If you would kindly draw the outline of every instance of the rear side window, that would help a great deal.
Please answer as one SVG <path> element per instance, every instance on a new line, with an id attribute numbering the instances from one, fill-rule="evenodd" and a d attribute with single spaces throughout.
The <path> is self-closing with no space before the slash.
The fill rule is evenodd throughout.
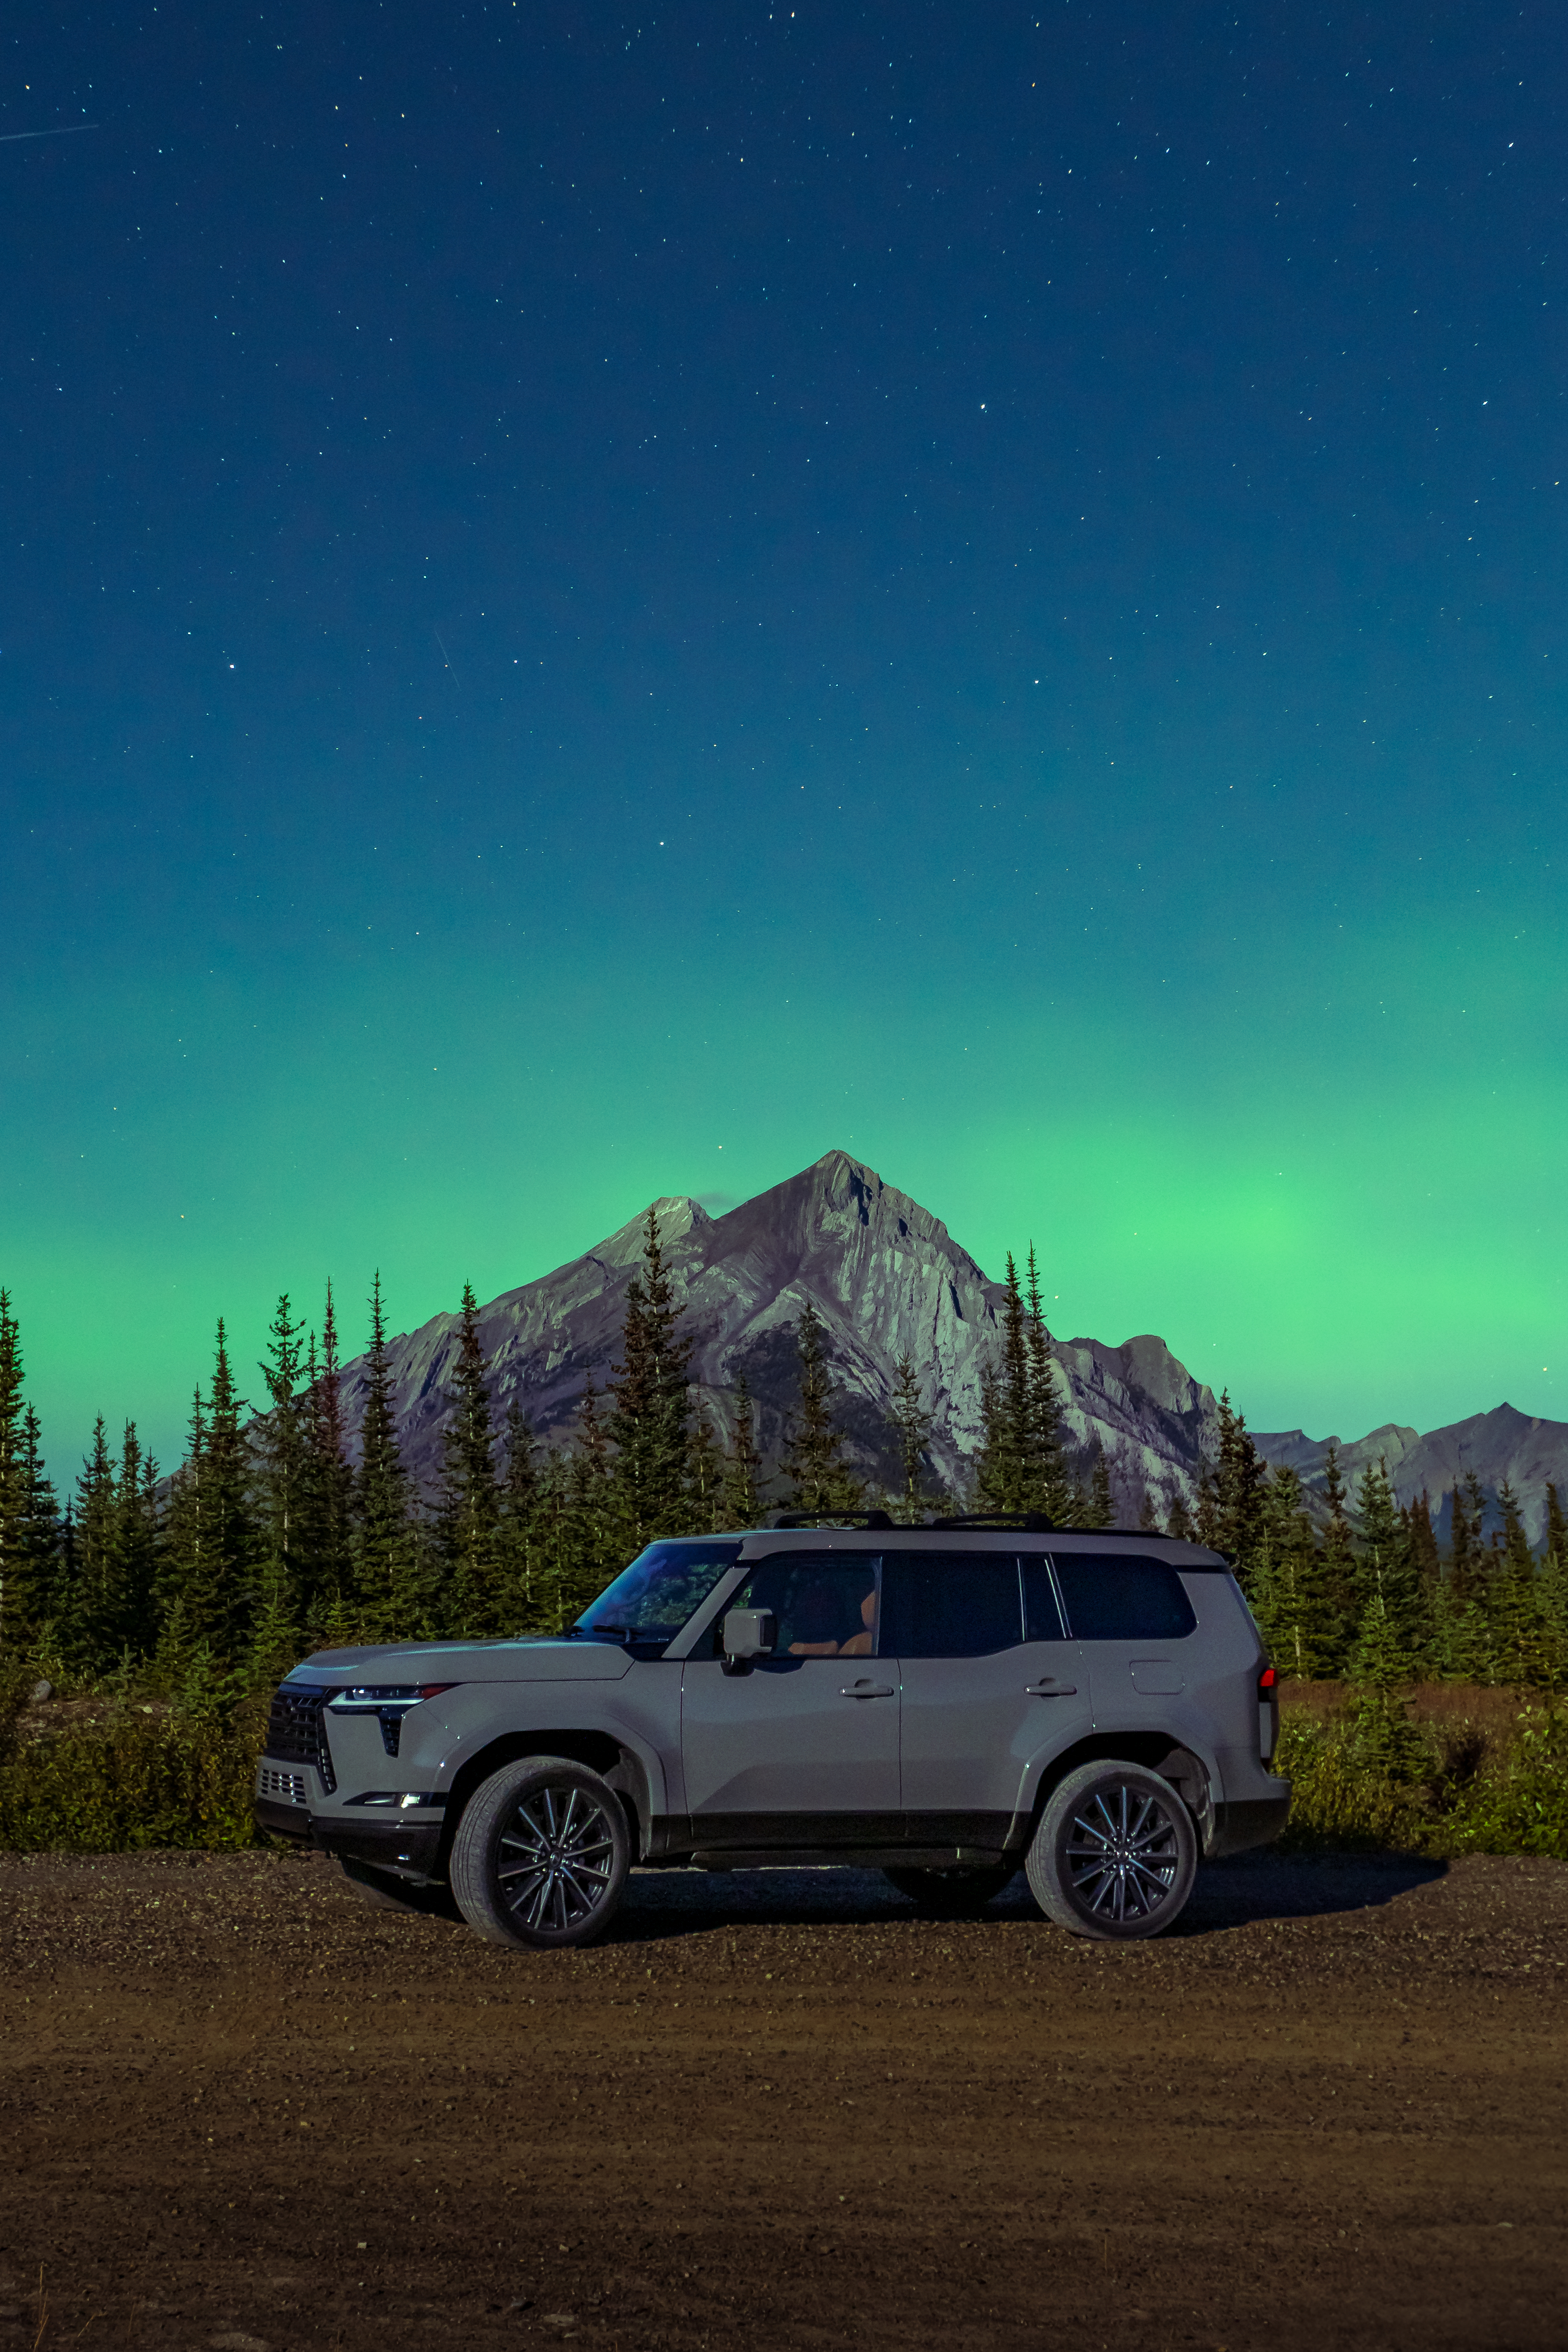
<path id="1" fill-rule="evenodd" d="M 991 1654 L 1019 1646 L 1022 1637 L 1019 1562 L 1011 1554 L 924 1551 L 883 1554 L 882 1653 L 909 1658 L 967 1657 Z"/>
<path id="2" fill-rule="evenodd" d="M 1071 1635 L 1082 1640 L 1171 1641 L 1184 1638 L 1196 1631 L 1197 1618 L 1176 1570 L 1165 1561 L 1134 1556 L 1059 1552 L 1052 1555 Z"/>

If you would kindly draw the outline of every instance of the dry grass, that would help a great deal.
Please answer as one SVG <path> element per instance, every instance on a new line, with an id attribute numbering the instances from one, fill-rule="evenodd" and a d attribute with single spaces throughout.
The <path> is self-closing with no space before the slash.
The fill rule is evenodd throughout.
<path id="1" fill-rule="evenodd" d="M 1423 1683 L 1410 1686 L 1406 1693 L 1412 1722 L 1445 1728 L 1469 1724 L 1486 1734 L 1489 1741 L 1511 1738 L 1521 1704 L 1519 1693 L 1499 1686 L 1456 1683 Z M 1347 1682 L 1286 1680 L 1281 1684 L 1281 1706 L 1319 1724 L 1354 1705 L 1355 1688 Z"/>

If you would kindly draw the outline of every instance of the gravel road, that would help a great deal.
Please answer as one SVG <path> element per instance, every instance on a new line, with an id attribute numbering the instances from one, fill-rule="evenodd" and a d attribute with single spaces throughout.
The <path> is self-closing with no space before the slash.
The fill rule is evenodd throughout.
<path id="1" fill-rule="evenodd" d="M 1221 2352 L 1563 2346 L 1568 2327 L 1568 1864 L 1479 1857 L 1450 1865 L 1248 1859 L 1207 1870 L 1178 1933 L 1147 1946 L 1092 1946 L 1040 1923 L 1021 1882 L 979 1923 L 924 1922 L 873 1874 L 639 1873 L 612 1941 L 584 1955 L 512 1956 L 444 1921 L 371 1910 L 322 1858 L 162 1853 L 124 1857 L 0 1857 L 0 2352 L 91 2346 L 287 2352 L 297 2347 L 1223 2347 Z"/>

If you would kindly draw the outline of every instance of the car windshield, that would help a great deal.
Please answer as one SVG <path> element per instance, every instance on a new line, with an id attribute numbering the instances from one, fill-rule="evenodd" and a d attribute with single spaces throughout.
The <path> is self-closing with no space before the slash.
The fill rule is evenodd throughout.
<path id="1" fill-rule="evenodd" d="M 740 1554 L 740 1538 L 730 1540 L 667 1540 L 652 1544 L 581 1613 L 573 1629 L 575 1633 L 663 1643 L 674 1638 Z"/>

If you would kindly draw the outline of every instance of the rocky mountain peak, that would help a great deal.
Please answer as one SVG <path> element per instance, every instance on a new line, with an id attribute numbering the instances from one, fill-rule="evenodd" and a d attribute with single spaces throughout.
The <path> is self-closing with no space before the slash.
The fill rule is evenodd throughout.
<path id="1" fill-rule="evenodd" d="M 932 1419 L 932 1466 L 949 1489 L 963 1491 L 980 1440 L 980 1375 L 996 1349 L 1002 1291 L 928 1211 L 847 1152 L 833 1149 L 794 1176 L 716 1217 L 689 1196 L 664 1196 L 653 1203 L 671 1280 L 694 1342 L 692 1370 L 700 1404 L 726 1443 L 733 1431 L 735 1388 L 743 1373 L 755 1401 L 763 1454 L 776 1459 L 797 1393 L 796 1324 L 808 1298 L 825 1322 L 839 1385 L 838 1415 L 867 1475 L 890 1484 L 895 1473 L 886 1411 L 899 1360 L 907 1353 L 919 1370 Z M 614 1374 L 629 1285 L 643 1258 L 646 1210 L 567 1265 L 495 1299 L 478 1316 L 497 1421 L 516 1401 L 547 1444 L 569 1442 L 587 1386 L 602 1391 Z M 1096 1443 L 1106 1450 L 1124 1523 L 1132 1524 L 1146 1490 L 1164 1517 L 1178 1489 L 1192 1502 L 1199 1458 L 1218 1454 L 1217 1401 L 1155 1334 L 1141 1334 L 1114 1346 L 1087 1337 L 1054 1342 L 1066 1438 L 1084 1459 Z M 1442 1526 L 1453 1486 L 1473 1467 L 1490 1497 L 1508 1477 L 1523 1502 L 1527 1528 L 1539 1538 L 1549 1477 L 1568 1496 L 1568 1424 L 1530 1419 L 1507 1404 L 1427 1435 L 1391 1423 L 1339 1450 L 1347 1482 L 1382 1457 L 1402 1502 L 1427 1488 Z M 438 1470 L 458 1318 L 448 1312 L 390 1343 L 396 1403 L 407 1459 L 427 1486 Z M 1316 1496 L 1329 1444 L 1295 1431 L 1256 1435 L 1266 1460 L 1291 1463 Z M 357 1426 L 365 1371 L 362 1358 L 345 1370 L 349 1425 Z"/>

